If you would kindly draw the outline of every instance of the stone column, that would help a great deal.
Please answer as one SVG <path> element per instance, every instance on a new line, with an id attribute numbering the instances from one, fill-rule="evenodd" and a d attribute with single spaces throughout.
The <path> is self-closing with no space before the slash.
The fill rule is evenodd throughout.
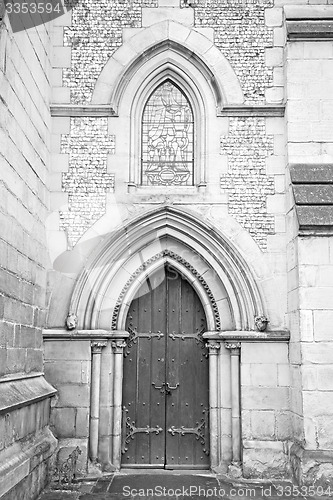
<path id="1" fill-rule="evenodd" d="M 219 342 L 211 340 L 206 344 L 209 351 L 209 390 L 210 424 L 210 449 L 211 467 L 213 470 L 217 468 L 219 464 L 218 447 L 218 366 L 217 357 L 219 352 L 220 346 Z"/>
<path id="2" fill-rule="evenodd" d="M 90 417 L 89 447 L 90 457 L 93 463 L 97 461 L 98 451 L 98 443 L 99 421 L 100 398 L 101 366 L 101 356 L 102 348 L 107 345 L 107 341 L 91 341 L 92 357 L 92 365 L 91 388 Z"/>
<path id="3" fill-rule="evenodd" d="M 226 342 L 225 347 L 230 350 L 231 358 L 231 400 L 232 422 L 232 462 L 230 470 L 234 475 L 239 476 L 241 475 L 241 422 L 240 399 L 240 349 L 241 345 L 240 342 Z"/>
<path id="4" fill-rule="evenodd" d="M 121 464 L 121 440 L 122 408 L 122 391 L 123 369 L 123 350 L 127 343 L 122 339 L 117 339 L 111 343 L 114 355 L 114 368 L 113 391 L 113 447 L 112 456 L 113 464 L 116 469 L 119 469 Z"/>

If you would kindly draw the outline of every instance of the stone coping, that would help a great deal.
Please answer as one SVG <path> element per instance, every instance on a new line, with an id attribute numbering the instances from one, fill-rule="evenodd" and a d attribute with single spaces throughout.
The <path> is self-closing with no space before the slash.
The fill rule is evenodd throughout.
<path id="1" fill-rule="evenodd" d="M 14 380 L 2 380 L 0 387 L 0 414 L 9 412 L 15 409 L 32 404 L 50 397 L 56 394 L 57 390 L 49 384 L 42 375 L 35 377 L 31 377 Z"/>
<path id="2" fill-rule="evenodd" d="M 259 106 L 251 105 L 230 105 L 222 108 L 218 111 L 217 116 L 231 116 L 240 117 L 244 116 L 253 117 L 283 117 L 285 113 L 285 105 L 257 105 Z"/>
<path id="3" fill-rule="evenodd" d="M 205 340 L 228 341 L 255 342 L 261 342 L 265 341 L 274 342 L 284 342 L 289 341 L 290 337 L 290 332 L 286 330 L 272 331 L 262 332 L 254 331 L 250 331 L 231 331 L 211 332 L 207 332 L 202 335 Z"/>
<path id="4" fill-rule="evenodd" d="M 25 373 L 20 373 L 5 375 L 1 377 L 0 378 L 0 384 L 3 383 L 16 380 L 28 379 L 37 377 L 44 376 L 44 372 L 35 372 L 27 374 Z"/>
<path id="5" fill-rule="evenodd" d="M 76 340 L 80 341 L 85 340 L 120 339 L 129 337 L 129 333 L 127 331 L 117 330 L 105 330 L 101 329 L 91 330 L 83 330 L 77 329 L 70 331 L 63 329 L 43 329 L 43 341 L 54 340 Z"/>
<path id="6" fill-rule="evenodd" d="M 261 332 L 248 330 L 244 331 L 237 330 L 235 331 L 209 331 L 204 333 L 203 336 L 206 340 L 211 340 L 228 341 L 232 340 L 252 342 L 259 341 L 284 342 L 290 340 L 290 331 L 284 330 Z M 118 330 L 111 331 L 101 330 L 75 330 L 71 332 L 64 329 L 47 329 L 43 331 L 44 341 L 57 340 L 75 340 L 79 341 L 86 340 L 128 338 L 130 334 L 126 331 Z"/>

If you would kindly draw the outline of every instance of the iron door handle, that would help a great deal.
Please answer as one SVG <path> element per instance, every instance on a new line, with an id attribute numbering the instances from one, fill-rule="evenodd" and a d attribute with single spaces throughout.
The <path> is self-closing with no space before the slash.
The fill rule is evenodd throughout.
<path id="1" fill-rule="evenodd" d="M 166 383 L 162 383 L 161 386 L 157 386 L 154 381 L 153 383 L 152 381 L 152 384 L 156 390 L 157 389 L 161 391 L 159 392 L 163 393 L 161 394 L 166 393 L 165 384 Z"/>
<path id="2" fill-rule="evenodd" d="M 173 387 L 172 385 L 171 387 L 169 383 L 167 383 L 166 386 L 165 393 L 168 395 L 170 395 L 172 390 L 176 390 L 179 386 L 179 383 L 175 383 L 177 384 Z"/>

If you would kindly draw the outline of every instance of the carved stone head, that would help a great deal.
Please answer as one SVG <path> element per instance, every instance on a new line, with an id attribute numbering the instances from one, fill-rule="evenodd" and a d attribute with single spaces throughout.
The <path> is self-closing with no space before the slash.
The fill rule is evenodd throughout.
<path id="1" fill-rule="evenodd" d="M 78 318 L 76 314 L 72 312 L 69 312 L 67 317 L 66 320 L 66 326 L 68 330 L 72 330 L 76 329 L 78 322 Z"/>
<path id="2" fill-rule="evenodd" d="M 255 323 L 257 330 L 261 332 L 265 331 L 269 322 L 269 320 L 263 315 L 259 316 L 256 316 L 255 319 Z"/>

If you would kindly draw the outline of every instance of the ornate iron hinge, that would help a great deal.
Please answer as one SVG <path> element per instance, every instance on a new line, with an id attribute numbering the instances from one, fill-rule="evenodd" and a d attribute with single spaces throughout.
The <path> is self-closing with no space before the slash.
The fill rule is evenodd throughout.
<path id="1" fill-rule="evenodd" d="M 201 354 L 206 358 L 208 358 L 208 352 L 207 354 L 206 344 L 203 338 L 203 334 L 205 331 L 204 327 L 203 329 L 202 329 L 196 333 L 190 334 L 186 334 L 183 332 L 179 334 L 176 334 L 173 330 L 173 332 L 169 334 L 169 336 L 173 341 L 177 339 L 178 338 L 184 341 L 187 339 L 194 339 L 197 345 L 200 345 L 201 347 L 204 351 L 206 351 Z"/>
<path id="2" fill-rule="evenodd" d="M 151 339 L 156 338 L 158 340 L 163 337 L 164 337 L 164 335 L 161 331 L 155 332 L 145 332 L 139 333 L 134 329 L 132 329 L 129 325 L 128 330 L 129 334 L 130 334 L 127 340 L 127 346 L 125 350 L 124 348 L 124 357 L 128 356 L 130 352 L 129 350 L 133 345 L 137 343 L 137 339 L 140 338 L 145 338 L 149 340 L 153 340 Z"/>
<path id="3" fill-rule="evenodd" d="M 129 430 L 124 432 L 125 436 L 123 440 L 121 452 L 124 453 L 129 450 L 127 446 L 132 438 L 133 441 L 135 434 L 139 433 L 143 433 L 147 434 L 154 433 L 157 435 L 164 430 L 158 425 L 155 427 L 149 427 L 148 425 L 145 427 L 136 427 L 134 421 L 131 421 L 130 417 L 126 417 L 126 413 L 128 412 L 128 409 L 124 407 L 123 410 L 123 425 L 124 429 Z"/>
<path id="4" fill-rule="evenodd" d="M 186 434 L 194 434 L 197 440 L 200 440 L 200 442 L 203 446 L 203 451 L 208 457 L 209 453 L 209 441 L 208 430 L 207 409 L 203 410 L 205 417 L 201 419 L 201 422 L 196 422 L 196 427 L 192 428 L 182 426 L 179 428 L 174 427 L 176 426 L 172 426 L 167 430 L 173 437 L 175 434 L 179 434 L 183 436 Z M 207 444 L 206 442 L 207 439 Z"/>

